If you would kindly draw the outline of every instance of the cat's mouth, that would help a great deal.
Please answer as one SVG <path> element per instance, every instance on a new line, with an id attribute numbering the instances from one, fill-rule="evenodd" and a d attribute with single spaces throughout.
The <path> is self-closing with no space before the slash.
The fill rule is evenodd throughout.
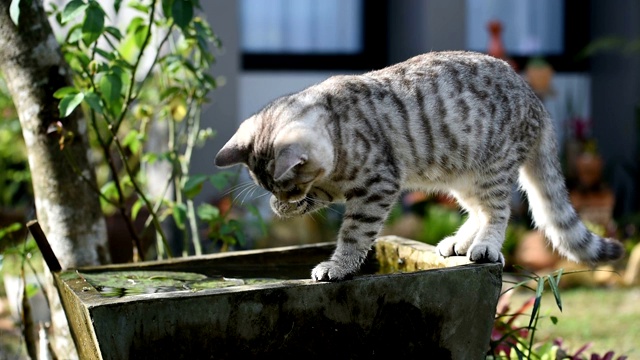
<path id="1" fill-rule="evenodd" d="M 296 201 L 282 201 L 278 199 L 274 194 L 270 198 L 270 205 L 275 214 L 284 218 L 301 215 L 306 213 L 309 209 L 309 204 L 306 200 L 306 196 L 303 196 L 300 200 Z"/>

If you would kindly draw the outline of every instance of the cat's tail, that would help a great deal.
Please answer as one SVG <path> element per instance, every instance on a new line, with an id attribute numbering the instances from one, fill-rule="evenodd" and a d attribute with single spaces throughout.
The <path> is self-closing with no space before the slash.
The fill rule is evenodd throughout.
<path id="1" fill-rule="evenodd" d="M 593 265 L 597 263 L 617 259 L 623 256 L 624 252 L 622 244 L 615 239 L 603 238 L 589 231 L 580 219 L 570 202 L 557 155 L 555 135 L 549 121 L 543 128 L 538 144 L 533 147 L 528 158 L 520 169 L 520 183 L 526 192 L 535 224 L 539 229 L 543 230 L 547 238 L 559 253 L 572 261 L 581 262 Z"/>

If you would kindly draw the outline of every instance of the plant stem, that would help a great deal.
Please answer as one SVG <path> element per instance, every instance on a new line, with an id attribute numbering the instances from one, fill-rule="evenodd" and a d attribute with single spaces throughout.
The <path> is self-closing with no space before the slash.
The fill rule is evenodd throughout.
<path id="1" fill-rule="evenodd" d="M 193 122 L 188 132 L 187 143 L 184 156 L 182 174 L 188 174 L 192 153 L 200 130 L 200 126 L 201 104 L 197 101 L 195 107 L 193 114 L 190 118 Z M 194 246 L 195 255 L 201 255 L 202 251 L 196 216 L 194 204 L 192 199 L 187 199 L 187 217 L 188 217 L 191 230 L 192 242 Z"/>
<path id="2" fill-rule="evenodd" d="M 112 138 L 114 141 L 117 150 L 123 162 L 125 169 L 131 180 L 131 182 L 136 192 L 140 197 L 149 211 L 152 217 L 152 220 L 156 228 L 156 230 L 159 234 L 166 249 L 167 254 L 169 258 L 173 258 L 170 248 L 169 248 L 167 239 L 157 215 L 153 210 L 150 202 L 144 194 L 138 183 L 134 179 L 133 172 L 130 168 L 128 164 L 127 159 L 121 144 L 114 131 L 113 126 L 109 125 L 109 128 L 112 132 Z"/>
<path id="3" fill-rule="evenodd" d="M 90 114 L 92 126 L 97 136 L 98 141 L 103 151 L 105 158 L 113 176 L 114 181 L 118 195 L 118 200 L 119 200 L 115 206 L 117 207 L 133 240 L 135 249 L 138 253 L 138 258 L 142 258 L 144 254 L 140 238 L 136 230 L 130 215 L 126 207 L 125 196 L 120 183 L 117 169 L 116 168 L 109 147 L 102 138 L 100 134 L 95 115 L 95 111 L 91 109 Z M 94 186 L 92 186 L 102 198 L 106 199 L 112 204 L 114 203 L 104 196 L 101 191 Z M 130 176 L 132 184 L 135 180 Z M 92 83 L 95 90 L 95 84 Z M 134 256 L 134 261 L 136 260 L 136 256 Z"/>
<path id="4" fill-rule="evenodd" d="M 156 4 L 157 0 L 153 0 L 151 6 L 151 10 L 149 18 L 149 24 L 148 31 L 140 47 L 140 51 L 132 68 L 131 81 L 128 89 L 126 98 L 123 106 L 123 110 L 116 122 L 112 131 L 113 137 L 106 141 L 108 145 L 110 145 L 118 131 L 122 123 L 130 105 L 134 99 L 133 92 L 136 82 L 135 83 L 136 74 L 145 50 L 150 40 L 155 16 Z M 151 68 L 156 64 L 152 63 Z"/>
<path id="5" fill-rule="evenodd" d="M 187 203 L 187 217 L 188 217 L 192 235 L 192 241 L 194 248 L 195 255 L 202 255 L 202 248 L 200 242 L 200 238 L 196 218 L 196 214 L 193 200 L 188 198 Z"/>

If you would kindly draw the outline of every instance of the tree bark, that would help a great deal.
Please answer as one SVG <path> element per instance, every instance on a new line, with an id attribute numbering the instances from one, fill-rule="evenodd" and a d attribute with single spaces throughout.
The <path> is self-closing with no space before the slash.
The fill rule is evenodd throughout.
<path id="1" fill-rule="evenodd" d="M 63 58 L 40 0 L 21 0 L 19 27 L 13 23 L 9 15 L 10 0 L 0 0 L 0 68 L 3 72 L 19 116 L 28 153 L 30 169 L 32 175 L 37 217 L 51 245 L 63 268 L 101 264 L 109 262 L 105 222 L 100 206 L 98 194 L 86 180 L 95 183 L 95 173 L 89 161 L 89 151 L 86 122 L 79 107 L 67 118 L 59 119 L 58 102 L 52 94 L 61 87 L 72 85 L 71 71 Z M 50 131 L 58 121 L 62 124 L 68 140 L 61 151 L 59 143 L 60 134 Z"/>
<path id="2" fill-rule="evenodd" d="M 20 0 L 19 26 L 15 25 L 9 15 L 10 0 L 0 0 L 0 66 L 18 113 L 27 150 L 32 179 L 37 217 L 57 257 L 63 268 L 74 268 L 79 266 L 104 264 L 109 262 L 106 225 L 95 188 L 95 174 L 89 159 L 89 151 L 86 122 L 79 107 L 67 118 L 59 119 L 58 100 L 52 96 L 57 89 L 72 84 L 71 70 L 62 55 L 40 0 Z M 55 289 L 50 286 L 48 293 L 51 304 L 53 335 L 51 342 L 59 358 L 76 358 L 75 350 L 68 334 L 68 326 Z M 63 125 L 68 141 L 64 145 L 64 151 L 59 147 L 60 134 L 49 130 L 59 122 Z"/>

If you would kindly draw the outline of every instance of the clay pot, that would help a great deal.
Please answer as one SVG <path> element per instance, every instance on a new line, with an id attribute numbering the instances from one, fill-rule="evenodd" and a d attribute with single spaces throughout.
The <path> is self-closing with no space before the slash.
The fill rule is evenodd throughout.
<path id="1" fill-rule="evenodd" d="M 602 158 L 599 155 L 590 153 L 583 153 L 576 158 L 576 175 L 581 186 L 587 188 L 592 188 L 600 182 L 602 174 L 603 162 Z"/>
<path id="2" fill-rule="evenodd" d="M 533 62 L 527 66 L 525 70 L 525 74 L 526 78 L 530 85 L 537 94 L 547 94 L 551 92 L 551 81 L 553 77 L 554 72 L 552 67 L 546 62 L 541 61 L 539 62 Z"/>

